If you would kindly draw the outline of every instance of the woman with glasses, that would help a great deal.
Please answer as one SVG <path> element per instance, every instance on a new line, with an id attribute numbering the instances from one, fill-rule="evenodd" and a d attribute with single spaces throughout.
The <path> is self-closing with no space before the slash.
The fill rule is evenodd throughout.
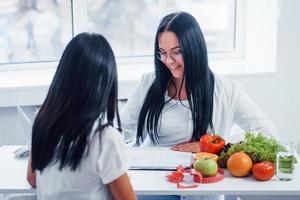
<path id="1" fill-rule="evenodd" d="M 266 134 L 271 135 L 276 137 L 277 131 L 273 124 L 266 115 L 262 112 L 237 83 L 227 78 L 218 75 L 212 72 L 208 64 L 207 50 L 205 40 L 200 27 L 195 18 L 186 12 L 170 13 L 163 18 L 158 27 L 155 39 L 155 73 L 145 74 L 137 88 L 122 109 L 121 114 L 122 123 L 123 127 L 132 130 L 136 135 L 136 146 L 166 146 L 170 147 L 177 144 L 192 141 L 197 141 L 204 133 L 215 133 L 225 137 L 229 135 L 234 123 L 238 124 L 243 130 L 261 131 Z M 180 197 L 169 196 L 160 198 L 164 199 L 177 199 Z M 159 199 L 157 196 L 151 199 Z"/>
<path id="2" fill-rule="evenodd" d="M 227 78 L 218 75 L 212 72 L 208 65 L 207 49 L 204 37 L 199 25 L 193 16 L 185 12 L 179 12 L 170 14 L 164 17 L 160 23 L 155 38 L 155 73 L 147 74 L 143 76 L 141 81 L 137 88 L 122 109 L 121 114 L 122 123 L 123 127 L 133 130 L 136 134 L 136 144 L 142 146 L 170 146 L 189 141 L 197 141 L 204 134 L 208 132 L 225 136 L 230 134 L 233 124 L 235 123 L 245 130 L 261 131 L 266 134 L 276 136 L 277 132 L 276 128 L 266 115 L 262 112 L 237 83 Z"/>

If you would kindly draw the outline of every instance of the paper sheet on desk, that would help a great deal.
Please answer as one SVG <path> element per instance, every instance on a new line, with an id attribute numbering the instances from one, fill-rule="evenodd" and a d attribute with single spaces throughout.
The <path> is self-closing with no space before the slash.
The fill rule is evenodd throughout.
<path id="1" fill-rule="evenodd" d="M 178 165 L 182 165 L 185 167 L 190 167 L 192 159 L 192 153 L 185 152 L 181 152 L 173 151 L 167 148 L 153 147 L 132 147 L 126 149 L 128 158 L 129 169 L 139 169 L 160 170 L 158 169 L 165 170 L 175 170 Z"/>

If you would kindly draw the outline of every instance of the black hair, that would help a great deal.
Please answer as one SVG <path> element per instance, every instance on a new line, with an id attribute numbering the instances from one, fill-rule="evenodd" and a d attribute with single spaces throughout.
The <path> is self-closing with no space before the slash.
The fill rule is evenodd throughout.
<path id="1" fill-rule="evenodd" d="M 170 14 L 164 17 L 160 23 L 156 33 L 154 51 L 155 55 L 159 50 L 159 40 L 160 34 L 167 31 L 175 33 L 178 39 L 184 62 L 184 77 L 181 84 L 179 94 L 180 94 L 184 79 L 185 81 L 185 87 L 193 121 L 193 132 L 191 141 L 197 140 L 211 128 L 212 132 L 214 132 L 212 120 L 213 110 L 214 76 L 208 65 L 207 49 L 204 37 L 199 24 L 193 16 L 185 12 L 179 12 Z M 139 115 L 136 140 L 137 144 L 144 140 L 143 132 L 146 124 L 146 130 L 153 144 L 159 143 L 159 138 L 158 134 L 159 130 L 158 124 L 164 105 L 169 101 L 165 101 L 165 94 L 169 83 L 174 84 L 172 81 L 172 74 L 162 61 L 155 56 L 155 79 L 148 91 Z"/>
<path id="2" fill-rule="evenodd" d="M 41 171 L 51 163 L 59 163 L 59 169 L 69 167 L 74 171 L 78 166 L 83 156 L 88 153 L 89 141 L 93 128 L 94 123 L 98 121 L 98 126 L 94 133 L 99 133 L 99 138 L 103 128 L 109 125 L 113 125 L 113 121 L 116 114 L 119 131 L 120 129 L 120 123 L 117 102 L 117 74 L 115 58 L 112 50 L 109 44 L 102 35 L 90 33 L 81 33 L 71 40 L 64 51 L 45 100 L 40 109 L 33 125 L 32 134 L 32 169 Z"/>

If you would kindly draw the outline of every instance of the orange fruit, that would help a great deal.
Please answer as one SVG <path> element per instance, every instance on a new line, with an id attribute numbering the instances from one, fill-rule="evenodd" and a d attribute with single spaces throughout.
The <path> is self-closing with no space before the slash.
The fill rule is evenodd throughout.
<path id="1" fill-rule="evenodd" d="M 229 158 L 227 162 L 227 169 L 228 169 L 232 176 L 241 177 L 247 176 L 250 172 L 253 164 L 251 159 L 246 153 L 242 152 L 239 152 L 232 154 Z"/>
<path id="2" fill-rule="evenodd" d="M 215 154 L 204 152 L 199 152 L 201 153 L 197 153 L 193 154 L 194 161 L 195 160 L 197 160 L 201 158 L 209 158 L 215 160 L 216 162 L 218 158 L 219 157 Z"/>

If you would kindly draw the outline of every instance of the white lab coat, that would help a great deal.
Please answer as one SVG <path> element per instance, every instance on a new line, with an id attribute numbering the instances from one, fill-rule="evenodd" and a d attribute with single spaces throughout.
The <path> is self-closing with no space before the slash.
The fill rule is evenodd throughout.
<path id="1" fill-rule="evenodd" d="M 278 139 L 277 130 L 272 122 L 251 99 L 243 90 L 240 84 L 228 78 L 214 74 L 215 80 L 213 114 L 213 123 L 216 134 L 223 136 L 225 139 L 230 137 L 233 125 L 236 124 L 245 131 L 248 130 L 260 132 Z M 172 146 L 172 145 L 188 141 L 191 139 L 193 128 L 192 121 L 192 117 L 187 100 L 181 102 L 173 99 L 165 105 L 163 109 L 160 121 L 159 142 L 156 146 Z M 143 76 L 137 87 L 121 110 L 121 117 L 122 127 L 129 129 L 136 133 L 137 123 L 140 111 L 144 101 L 145 96 L 155 77 L 155 73 L 148 73 Z M 144 142 L 141 146 L 152 146 L 152 144 L 146 130 L 144 130 Z M 165 94 L 165 100 L 171 99 Z"/>
<path id="2" fill-rule="evenodd" d="M 273 123 L 251 99 L 243 90 L 240 84 L 228 78 L 214 74 L 215 80 L 213 114 L 213 123 L 216 134 L 223 136 L 226 139 L 231 137 L 231 131 L 234 123 L 244 130 L 249 130 L 258 132 L 262 132 L 266 135 L 273 137 L 278 140 L 278 133 Z M 159 143 L 155 146 L 172 146 L 172 145 L 188 141 L 191 139 L 193 129 L 191 113 L 189 109 L 188 101 L 180 101 L 172 99 L 171 101 L 167 103 L 163 109 L 160 121 Z M 153 82 L 155 75 L 154 73 L 148 73 L 143 76 L 140 82 L 129 98 L 127 102 L 122 108 L 120 113 L 122 125 L 122 127 L 132 130 L 134 139 L 135 139 L 138 117 L 146 95 L 149 88 Z M 224 199 L 224 195 L 213 195 L 211 196 L 181 196 L 181 199 L 190 200 L 219 200 Z M 144 141 L 140 146 L 152 146 L 151 140 L 144 129 Z M 236 199 L 236 196 L 226 196 L 225 199 Z M 166 91 L 165 98 L 166 102 L 169 98 Z"/>

